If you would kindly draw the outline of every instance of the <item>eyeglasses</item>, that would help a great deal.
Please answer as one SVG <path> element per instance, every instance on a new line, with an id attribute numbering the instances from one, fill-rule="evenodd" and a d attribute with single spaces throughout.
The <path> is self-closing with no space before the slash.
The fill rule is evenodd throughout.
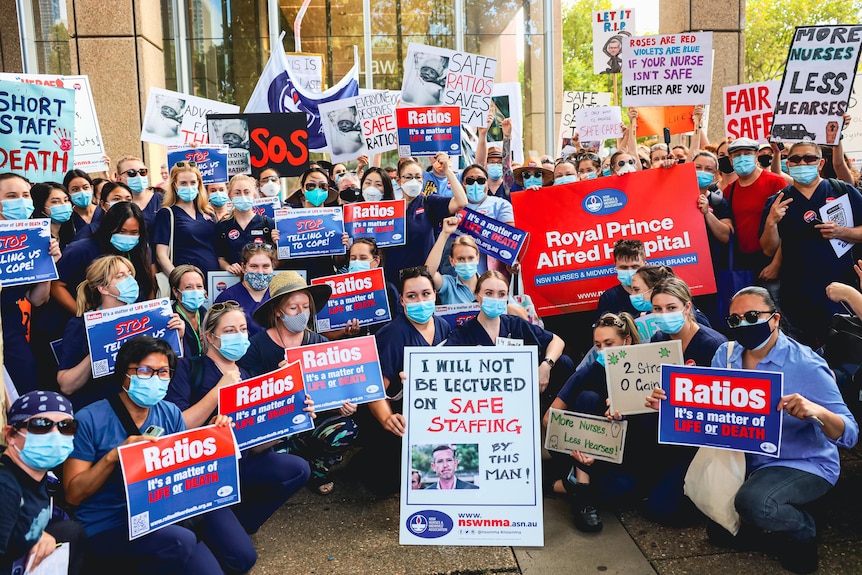
<path id="1" fill-rule="evenodd" d="M 304 184 L 304 190 L 309 191 L 319 188 L 327 191 L 329 187 L 328 183 L 323 182 L 319 183 L 309 183 Z"/>
<path id="2" fill-rule="evenodd" d="M 814 154 L 795 154 L 788 157 L 786 162 L 797 164 L 802 163 L 809 164 L 817 162 L 821 159 L 821 156 Z"/>
<path id="3" fill-rule="evenodd" d="M 33 417 L 27 420 L 18 422 L 13 426 L 17 431 L 26 427 L 28 432 L 39 435 L 51 432 L 55 426 L 62 435 L 73 436 L 76 432 L 79 423 L 73 419 L 67 419 L 57 422 L 46 417 Z"/>
<path id="4" fill-rule="evenodd" d="M 621 168 L 627 164 L 630 165 L 635 165 L 636 162 L 634 158 L 627 160 L 618 160 L 617 163 L 617 168 Z"/>
<path id="5" fill-rule="evenodd" d="M 130 169 L 120 172 L 129 177 L 134 177 L 138 175 L 143 176 L 148 176 L 148 168 L 142 168 L 138 170 Z"/>
<path id="6" fill-rule="evenodd" d="M 608 314 L 603 316 L 593 324 L 592 328 L 601 327 L 607 327 L 614 326 L 618 328 L 624 328 L 625 324 L 622 319 L 612 314 Z"/>
<path id="7" fill-rule="evenodd" d="M 485 177 L 468 177 L 464 179 L 465 184 L 470 185 L 477 183 L 481 185 L 484 185 L 487 181 Z"/>
<path id="8" fill-rule="evenodd" d="M 539 171 L 526 171 L 522 172 L 522 177 L 525 178 L 530 178 L 534 177 L 539 178 L 543 178 L 543 172 Z"/>
<path id="9" fill-rule="evenodd" d="M 274 248 L 273 244 L 263 243 L 258 243 L 250 242 L 243 247 L 243 250 L 273 250 Z"/>
<path id="10" fill-rule="evenodd" d="M 399 177 L 402 179 L 401 180 L 407 181 L 414 180 L 420 180 L 424 179 L 422 175 L 403 175 Z"/>
<path id="11" fill-rule="evenodd" d="M 576 156 L 576 161 L 579 162 L 583 160 L 600 161 L 598 155 L 591 153 L 581 153 Z"/>
<path id="12" fill-rule="evenodd" d="M 129 370 L 134 370 L 138 377 L 144 379 L 150 379 L 156 374 L 160 380 L 166 381 L 171 379 L 171 368 L 162 368 L 156 369 L 146 366 L 139 366 L 135 368 L 130 367 Z"/>
<path id="13" fill-rule="evenodd" d="M 176 168 L 193 168 L 197 167 L 197 163 L 193 161 L 179 161 L 174 164 L 175 169 Z"/>
<path id="14" fill-rule="evenodd" d="M 263 183 L 274 182 L 278 182 L 280 177 L 276 176 L 266 176 L 268 177 L 264 177 L 260 178 L 260 182 Z"/>
<path id="15" fill-rule="evenodd" d="M 416 266 L 402 269 L 399 273 L 399 276 L 401 280 L 409 279 L 421 276 L 427 274 L 428 272 L 427 266 Z"/>
<path id="16" fill-rule="evenodd" d="M 758 319 L 760 315 L 767 314 L 771 314 L 770 319 L 776 312 L 775 310 L 767 311 L 761 311 L 752 310 L 744 312 L 741 316 L 737 314 L 731 314 L 725 318 L 729 327 L 734 328 L 738 327 L 743 319 L 749 324 L 754 324 Z"/>
<path id="17" fill-rule="evenodd" d="M 217 312 L 222 311 L 228 309 L 240 309 L 240 305 L 237 301 L 233 300 L 224 300 L 226 301 L 216 303 L 210 306 L 210 310 Z"/>

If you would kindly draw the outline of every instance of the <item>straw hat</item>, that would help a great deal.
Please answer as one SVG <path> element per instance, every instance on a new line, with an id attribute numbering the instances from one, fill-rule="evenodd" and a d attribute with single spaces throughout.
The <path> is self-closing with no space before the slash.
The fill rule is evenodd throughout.
<path id="1" fill-rule="evenodd" d="M 541 171 L 543 180 L 543 186 L 547 186 L 552 184 L 554 180 L 554 175 L 553 171 L 543 167 L 540 161 L 535 158 L 528 158 L 523 166 L 513 169 L 514 179 L 520 186 L 524 187 L 524 180 L 522 175 L 524 171 L 532 172 Z"/>
<path id="2" fill-rule="evenodd" d="M 278 306 L 284 296 L 301 291 L 305 291 L 309 293 L 313 301 L 315 313 L 320 311 L 326 304 L 331 294 L 331 288 L 328 284 L 308 285 L 298 272 L 291 270 L 276 272 L 269 286 L 269 297 L 262 302 L 260 306 L 253 314 L 254 321 L 259 325 L 267 327 L 272 327 L 273 310 Z"/>

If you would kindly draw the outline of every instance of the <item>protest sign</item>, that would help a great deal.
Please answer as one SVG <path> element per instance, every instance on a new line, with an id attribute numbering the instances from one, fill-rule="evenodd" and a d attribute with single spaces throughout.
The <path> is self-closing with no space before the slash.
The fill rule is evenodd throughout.
<path id="1" fill-rule="evenodd" d="M 343 205 L 345 230 L 352 238 L 365 237 L 375 238 L 378 248 L 405 245 L 406 241 L 406 200 L 396 200 L 392 201 L 364 202 Z"/>
<path id="2" fill-rule="evenodd" d="M 577 111 L 583 108 L 592 107 L 611 106 L 611 94 L 600 92 L 566 91 L 563 94 L 563 99 L 562 108 L 560 116 L 560 126 L 559 131 L 563 146 L 571 144 L 576 134 L 576 115 Z"/>
<path id="3" fill-rule="evenodd" d="M 280 199 L 277 197 L 262 197 L 260 198 L 255 198 L 252 207 L 254 214 L 262 217 L 265 216 L 271 219 L 274 219 L 276 210 L 281 209 L 282 205 Z"/>
<path id="4" fill-rule="evenodd" d="M 320 412 L 340 407 L 346 402 L 361 404 L 385 398 L 385 389 L 379 363 L 375 337 L 368 336 L 285 349 L 285 359 L 289 362 L 300 362 L 306 391 L 313 398 L 316 410 Z"/>
<path id="5" fill-rule="evenodd" d="M 73 145 L 74 155 L 74 168 L 90 173 L 102 171 L 110 171 L 111 167 L 104 162 L 105 150 L 94 104 L 88 76 L 69 76 L 46 74 L 28 74 L 0 73 L 0 80 L 19 81 L 24 83 L 62 88 L 72 88 L 75 92 L 74 100 L 75 104 L 74 109 L 75 116 Z"/>
<path id="6" fill-rule="evenodd" d="M 517 260 L 528 238 L 527 233 L 514 227 L 479 213 L 469 208 L 465 208 L 458 213 L 460 220 L 458 226 L 459 232 L 471 236 L 476 242 L 477 246 L 483 253 L 509 265 L 513 265 Z"/>
<path id="7" fill-rule="evenodd" d="M 487 134 L 487 147 L 495 146 L 503 148 L 503 133 L 502 124 L 505 119 L 510 119 L 512 134 L 523 134 L 521 85 L 517 82 L 494 83 L 490 114 L 493 119 Z M 519 137 L 513 137 L 510 142 L 512 162 L 524 163 L 523 139 Z"/>
<path id="8" fill-rule="evenodd" d="M 325 73 L 325 62 L 323 54 L 305 53 L 286 53 L 286 61 L 292 77 L 299 87 L 310 92 L 323 92 Z"/>
<path id="9" fill-rule="evenodd" d="M 165 436 L 155 441 L 145 441 L 118 446 L 118 455 L 125 485 L 130 541 L 166 526 L 203 513 L 240 502 L 238 455 L 237 445 L 230 427 L 211 425 Z"/>
<path id="10" fill-rule="evenodd" d="M 611 421 L 604 417 L 550 408 L 544 447 L 549 450 L 569 454 L 576 449 L 593 458 L 616 463 L 622 463 L 624 451 L 628 420 Z"/>
<path id="11" fill-rule="evenodd" d="M 862 104 L 862 73 L 857 73 L 854 81 L 852 94 L 849 103 L 847 113 L 851 115 L 851 120 L 848 125 L 844 127 L 842 142 L 845 152 L 850 158 L 854 168 L 858 171 L 862 166 Z"/>
<path id="12" fill-rule="evenodd" d="M 460 106 L 460 121 L 467 125 L 485 127 L 487 120 L 487 116 L 490 109 L 497 63 L 496 59 L 486 56 L 413 43 L 409 43 L 401 92 L 401 106 Z"/>
<path id="13" fill-rule="evenodd" d="M 396 149 L 397 145 L 396 121 L 394 113 L 397 93 L 383 90 L 367 92 L 355 97 L 320 104 L 319 108 L 331 162 L 336 163 L 355 160 L 360 155 L 370 155 Z"/>
<path id="14" fill-rule="evenodd" d="M 848 193 L 833 199 L 829 200 L 822 206 L 818 210 L 822 222 L 833 222 L 838 226 L 845 228 L 855 228 L 853 214 Z M 840 258 L 853 248 L 853 244 L 845 240 L 833 237 L 829 241 L 837 257 Z M 810 217 L 811 211 L 807 211 L 803 216 L 806 222 L 811 221 Z"/>
<path id="15" fill-rule="evenodd" d="M 219 145 L 203 145 L 193 148 L 168 146 L 168 168 L 172 168 L 178 161 L 193 162 L 201 173 L 203 185 L 208 185 L 218 183 L 224 183 L 228 181 L 227 159 L 228 147 Z"/>
<path id="16" fill-rule="evenodd" d="M 515 192 L 511 197 L 518 227 L 530 234 L 530 242 L 520 257 L 525 289 L 540 316 L 552 315 L 595 309 L 600 294 L 617 284 L 613 258 L 613 245 L 619 239 L 640 239 L 644 244 L 647 260 L 650 264 L 671 266 L 696 295 L 715 293 L 715 280 L 703 216 L 696 210 L 692 210 L 699 193 L 692 163 L 661 170 L 646 170 L 612 178 L 602 178 L 527 192 Z"/>
<path id="17" fill-rule="evenodd" d="M 310 257 L 325 255 L 343 255 L 346 249 L 341 238 L 344 232 L 343 215 L 341 207 L 321 208 L 281 209 L 276 211 L 275 218 L 275 223 L 280 235 L 277 245 L 278 259 L 284 259 Z"/>
<path id="18" fill-rule="evenodd" d="M 783 374 L 778 372 L 664 365 L 661 369 L 661 387 L 666 391 L 667 399 L 659 402 L 659 443 L 716 447 L 775 457 L 780 456 L 783 411 L 777 410 L 778 401 L 783 395 Z"/>
<path id="19" fill-rule="evenodd" d="M 593 57 L 594 74 L 616 74 L 622 71 L 623 60 L 632 54 L 625 51 L 626 44 L 624 38 L 630 36 L 635 33 L 635 11 L 631 8 L 612 10 L 592 11 Z"/>
<path id="20" fill-rule="evenodd" d="M 660 385 L 661 364 L 683 365 L 682 345 L 678 339 L 669 341 L 605 348 L 598 352 L 605 355 L 605 367 L 610 413 L 618 412 L 623 415 L 631 415 L 653 412 L 645 404 L 645 398 L 652 393 L 652 389 Z"/>
<path id="21" fill-rule="evenodd" d="M 654 313 L 648 313 L 634 318 L 636 326 L 638 330 L 640 341 L 644 342 L 648 342 L 659 329 L 656 323 Z"/>
<path id="22" fill-rule="evenodd" d="M 58 181 L 62 182 L 66 172 L 74 167 L 74 152 L 73 143 L 75 123 L 75 91 L 70 89 L 12 81 L 0 80 L 0 173 L 13 172 L 26 178 L 33 182 Z"/>
<path id="23" fill-rule="evenodd" d="M 228 168 L 229 176 L 240 174 L 250 174 L 257 178 L 262 170 L 270 166 L 276 168 L 282 177 L 299 176 L 307 169 L 309 161 L 308 132 L 305 113 L 293 112 L 274 114 L 207 114 L 210 143 L 228 145 Z"/>
<path id="24" fill-rule="evenodd" d="M 623 136 L 621 110 L 619 106 L 598 107 L 582 108 L 576 111 L 576 120 L 579 139 L 586 141 L 601 141 L 607 139 L 618 138 Z"/>
<path id="25" fill-rule="evenodd" d="M 345 328 L 351 320 L 358 320 L 360 327 L 390 321 L 391 317 L 386 284 L 382 267 L 365 271 L 315 278 L 311 281 L 311 285 L 326 284 L 331 287 L 332 293 L 324 309 L 317 311 L 317 327 L 320 332 Z"/>
<path id="26" fill-rule="evenodd" d="M 93 378 L 113 374 L 117 352 L 127 339 L 143 335 L 165 340 L 182 358 L 182 347 L 177 330 L 166 328 L 173 312 L 168 298 L 161 298 L 108 309 L 101 309 L 85 313 L 84 318 L 90 355 Z"/>
<path id="27" fill-rule="evenodd" d="M 468 322 L 471 319 L 477 316 L 481 306 L 476 302 L 471 303 L 436 305 L 434 315 L 445 320 L 453 329 Z"/>
<path id="28" fill-rule="evenodd" d="M 159 88 L 150 88 L 140 139 L 144 142 L 148 142 L 165 145 L 175 145 L 179 146 L 195 144 L 221 143 L 223 142 L 211 142 L 208 136 L 207 116 L 213 114 L 230 114 L 239 112 L 238 106 Z"/>
<path id="29" fill-rule="evenodd" d="M 772 131 L 772 141 L 779 142 L 812 141 L 819 144 L 836 145 L 843 125 L 843 115 L 847 110 L 862 46 L 862 25 L 827 25 L 823 26 L 796 26 L 793 36 L 775 108 Z"/>
<path id="30" fill-rule="evenodd" d="M 218 413 L 229 416 L 234 423 L 234 433 L 239 449 L 247 449 L 286 436 L 312 429 L 314 425 L 312 418 L 304 411 L 306 395 L 304 390 L 302 373 L 299 362 L 294 362 L 271 372 L 219 388 Z"/>
<path id="31" fill-rule="evenodd" d="M 687 32 L 689 33 L 625 38 L 626 61 L 623 67 L 623 105 L 628 107 L 651 106 L 674 106 L 698 104 L 709 104 L 712 79 L 712 32 Z"/>
<path id="32" fill-rule="evenodd" d="M 541 457 L 539 437 L 538 351 L 535 346 L 493 348 L 405 347 L 404 405 L 407 428 L 402 440 L 400 543 L 419 545 L 512 545 L 539 546 L 543 544 Z M 425 489 L 411 489 L 411 469 L 419 469 Z"/>
<path id="33" fill-rule="evenodd" d="M 750 138 L 762 143 L 766 143 L 771 130 L 776 99 L 780 86 L 779 80 L 724 87 L 723 92 L 725 132 L 727 137 L 735 139 L 742 137 Z"/>
<path id="34" fill-rule="evenodd" d="M 46 218 L 21 220 L 0 220 L 0 286 L 5 287 L 59 279 L 54 259 L 49 252 L 51 235 L 50 220 Z"/>
<path id="35" fill-rule="evenodd" d="M 414 156 L 434 156 L 439 152 L 444 152 L 451 156 L 461 155 L 460 109 L 456 107 L 424 107 L 422 108 L 396 108 L 396 114 L 398 133 L 398 145 L 399 155 L 403 157 Z"/>
<path id="36" fill-rule="evenodd" d="M 637 128 L 638 136 L 663 135 L 663 129 L 667 127 L 672 135 L 689 133 L 694 130 L 693 114 L 695 106 L 677 106 L 659 107 L 645 106 L 638 107 Z"/>

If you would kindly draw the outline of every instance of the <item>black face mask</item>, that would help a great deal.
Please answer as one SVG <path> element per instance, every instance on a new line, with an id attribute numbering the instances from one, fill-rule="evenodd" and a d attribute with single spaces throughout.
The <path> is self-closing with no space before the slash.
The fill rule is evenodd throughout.
<path id="1" fill-rule="evenodd" d="M 762 155 L 757 158 L 759 165 L 764 168 L 768 168 L 771 164 L 773 159 L 773 156 Z"/>
<path id="2" fill-rule="evenodd" d="M 734 172 L 733 165 L 730 157 L 728 156 L 718 158 L 718 166 L 720 171 L 725 174 L 730 174 Z"/>
<path id="3" fill-rule="evenodd" d="M 750 325 L 741 325 L 731 329 L 732 340 L 733 338 L 743 347 L 748 350 L 756 350 L 763 346 L 771 336 L 773 331 L 768 320 L 766 322 Z"/>

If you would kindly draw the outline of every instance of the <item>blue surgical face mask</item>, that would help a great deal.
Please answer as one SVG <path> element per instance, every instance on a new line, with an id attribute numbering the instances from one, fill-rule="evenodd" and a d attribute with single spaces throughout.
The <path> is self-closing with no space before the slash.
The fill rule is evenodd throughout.
<path id="1" fill-rule="evenodd" d="M 595 172 L 585 172 L 585 173 L 581 175 L 583 176 L 583 180 L 589 180 L 596 179 L 597 177 L 597 173 Z"/>
<path id="2" fill-rule="evenodd" d="M 189 290 L 181 291 L 181 303 L 186 310 L 194 312 L 199 309 L 204 303 L 206 299 L 205 291 L 202 289 L 193 289 Z"/>
<path id="3" fill-rule="evenodd" d="M 486 196 L 484 185 L 477 183 L 467 185 L 466 194 L 469 202 L 475 204 L 481 202 Z"/>
<path id="4" fill-rule="evenodd" d="M 21 220 L 28 219 L 32 214 L 34 210 L 34 205 L 32 199 L 23 197 L 11 199 L 2 200 L 2 217 L 8 220 Z"/>
<path id="5" fill-rule="evenodd" d="M 605 367 L 605 357 L 601 350 L 597 350 L 596 355 L 596 362 L 603 367 Z"/>
<path id="6" fill-rule="evenodd" d="M 222 207 L 228 202 L 229 198 L 226 192 L 222 191 L 217 191 L 209 195 L 209 203 L 216 207 Z"/>
<path id="7" fill-rule="evenodd" d="M 543 183 L 543 177 L 535 177 L 524 178 L 524 188 L 538 187 L 542 187 Z"/>
<path id="8" fill-rule="evenodd" d="M 754 155 L 747 154 L 747 155 L 738 156 L 732 160 L 734 171 L 741 176 L 746 176 L 751 174 L 756 169 L 756 164 Z"/>
<path id="9" fill-rule="evenodd" d="M 481 310 L 486 316 L 492 319 L 496 318 L 505 313 L 507 309 L 507 300 L 488 297 L 482 297 Z"/>
<path id="10" fill-rule="evenodd" d="M 74 436 L 63 435 L 55 429 L 45 434 L 36 434 L 28 432 L 25 439 L 24 447 L 18 451 L 22 461 L 28 466 L 37 470 L 50 470 L 63 463 L 73 450 Z"/>
<path id="11" fill-rule="evenodd" d="M 787 161 L 786 159 L 782 159 L 780 163 L 781 163 L 781 168 L 782 172 L 787 173 L 788 173 L 788 168 Z"/>
<path id="12" fill-rule="evenodd" d="M 281 320 L 286 329 L 292 333 L 300 333 L 304 331 L 307 326 L 310 316 L 310 312 L 304 311 L 295 315 L 281 314 Z"/>
<path id="13" fill-rule="evenodd" d="M 478 262 L 464 262 L 462 263 L 456 263 L 454 266 L 455 271 L 459 278 L 465 281 L 467 281 L 474 277 L 477 273 L 478 267 Z"/>
<path id="14" fill-rule="evenodd" d="M 92 203 L 93 195 L 91 190 L 85 190 L 87 191 L 82 191 L 71 194 L 71 200 L 74 205 L 80 208 L 85 208 Z"/>
<path id="15" fill-rule="evenodd" d="M 682 311 L 672 311 L 674 312 L 660 313 L 655 313 L 654 315 L 656 326 L 663 332 L 667 334 L 677 334 L 683 327 L 686 321 Z"/>
<path id="16" fill-rule="evenodd" d="M 199 191 L 197 187 L 191 186 L 181 186 L 177 188 L 177 194 L 180 200 L 187 202 L 192 202 L 197 198 Z"/>
<path id="17" fill-rule="evenodd" d="M 139 242 L 139 236 L 114 233 L 111 237 L 110 242 L 114 248 L 123 253 L 129 252 L 137 246 Z"/>
<path id="18" fill-rule="evenodd" d="M 260 291 L 266 290 L 275 274 L 274 272 L 267 273 L 255 272 L 246 272 L 243 277 L 253 290 Z"/>
<path id="19" fill-rule="evenodd" d="M 350 260 L 348 267 L 348 271 L 351 273 L 366 271 L 371 270 L 371 262 L 367 260 Z"/>
<path id="20" fill-rule="evenodd" d="M 631 303 L 636 310 L 642 312 L 647 312 L 652 310 L 652 305 L 650 300 L 645 299 L 644 294 L 640 293 L 636 294 L 631 294 L 629 295 Z"/>
<path id="21" fill-rule="evenodd" d="M 697 170 L 696 173 L 698 185 L 699 188 L 705 188 L 711 184 L 714 179 L 714 175 L 707 172 Z"/>
<path id="22" fill-rule="evenodd" d="M 798 165 L 789 168 L 789 174 L 795 182 L 805 185 L 809 184 L 815 180 L 818 176 L 818 164 L 812 165 Z"/>
<path id="23" fill-rule="evenodd" d="M 127 304 L 131 304 L 137 301 L 139 294 L 139 287 L 134 277 L 130 275 L 125 278 L 116 284 L 115 287 L 118 291 L 117 299 Z"/>
<path id="24" fill-rule="evenodd" d="M 630 287 L 632 278 L 637 270 L 630 270 L 616 269 L 616 272 L 618 280 L 623 286 Z"/>
<path id="25" fill-rule="evenodd" d="M 236 361 L 242 358 L 245 354 L 250 345 L 248 334 L 239 331 L 238 333 L 224 334 L 217 336 L 222 345 L 218 349 L 222 356 L 231 361 Z"/>
<path id="26" fill-rule="evenodd" d="M 165 398 L 169 386 L 170 380 L 163 380 L 155 375 L 144 379 L 140 378 L 137 374 L 129 375 L 130 380 L 130 384 L 127 392 L 131 400 L 137 405 L 144 408 L 151 408 Z"/>
<path id="27" fill-rule="evenodd" d="M 579 181 L 576 175 L 565 175 L 559 177 L 555 179 L 554 185 L 562 185 Z"/>
<path id="28" fill-rule="evenodd" d="M 503 172 L 503 168 L 502 164 L 498 164 L 488 164 L 487 169 L 490 179 L 494 180 L 498 180 L 502 178 Z"/>
<path id="29" fill-rule="evenodd" d="M 409 303 L 405 305 L 405 312 L 408 318 L 414 322 L 420 324 L 424 324 L 428 322 L 433 315 L 435 308 L 435 300 L 425 300 L 427 301 Z"/>
<path id="30" fill-rule="evenodd" d="M 612 172 L 611 171 L 610 167 L 606 167 L 602 169 L 602 176 L 605 177 L 610 176 Z"/>
<path id="31" fill-rule="evenodd" d="M 136 176 L 132 177 L 128 177 L 126 183 L 133 193 L 139 194 L 143 192 L 149 185 L 147 176 Z"/>
<path id="32" fill-rule="evenodd" d="M 328 191 L 324 189 L 320 188 L 314 188 L 314 189 L 305 191 L 305 198 L 307 202 L 313 206 L 318 207 L 322 206 L 326 200 L 328 196 Z"/>
<path id="33" fill-rule="evenodd" d="M 66 203 L 53 206 L 50 209 L 50 218 L 52 222 L 60 224 L 67 222 L 70 218 L 72 213 L 72 203 Z"/>
<path id="34" fill-rule="evenodd" d="M 250 196 L 235 196 L 231 201 L 235 210 L 242 212 L 246 212 L 252 209 L 254 203 L 254 199 Z"/>

